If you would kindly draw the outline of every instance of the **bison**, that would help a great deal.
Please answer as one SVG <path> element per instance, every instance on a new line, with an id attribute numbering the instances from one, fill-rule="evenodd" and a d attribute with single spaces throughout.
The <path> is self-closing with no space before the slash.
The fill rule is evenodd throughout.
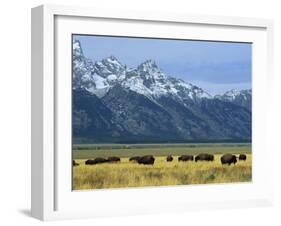
<path id="1" fill-rule="evenodd" d="M 90 159 L 85 162 L 86 165 L 93 165 L 103 163 L 108 162 L 108 160 L 104 158 L 99 157 L 97 158 L 93 159 L 95 160 Z"/>
<path id="2" fill-rule="evenodd" d="M 137 161 L 139 164 L 149 165 L 153 165 L 155 160 L 155 158 L 151 155 L 148 155 L 140 157 Z"/>
<path id="3" fill-rule="evenodd" d="M 86 166 L 87 165 L 91 165 L 95 164 L 95 161 L 91 159 L 89 159 L 85 161 Z"/>
<path id="4" fill-rule="evenodd" d="M 173 159 L 172 155 L 168 155 L 166 159 L 167 162 L 169 162 L 173 161 Z"/>
<path id="5" fill-rule="evenodd" d="M 78 166 L 79 164 L 75 162 L 77 161 L 73 160 L 72 163 L 73 166 Z"/>
<path id="6" fill-rule="evenodd" d="M 113 157 L 115 156 L 111 157 L 108 157 L 107 161 L 110 162 L 120 162 L 121 161 L 119 157 Z"/>
<path id="7" fill-rule="evenodd" d="M 213 161 L 214 159 L 214 155 L 209 154 L 205 153 L 201 154 L 200 154 L 195 157 L 195 162 L 200 161 Z"/>
<path id="8" fill-rule="evenodd" d="M 183 155 L 179 157 L 178 156 L 178 161 L 193 161 L 194 159 L 193 155 Z"/>
<path id="9" fill-rule="evenodd" d="M 129 161 L 133 161 L 137 162 L 140 158 L 140 156 L 134 156 L 130 158 L 129 157 Z"/>
<path id="10" fill-rule="evenodd" d="M 235 165 L 237 161 L 237 157 L 234 155 L 230 154 L 226 154 L 222 156 L 221 159 L 221 164 L 226 164 L 231 165 L 233 163 Z"/>
<path id="11" fill-rule="evenodd" d="M 240 154 L 239 156 L 239 160 L 244 160 L 244 162 L 247 158 L 248 157 L 244 154 Z"/>

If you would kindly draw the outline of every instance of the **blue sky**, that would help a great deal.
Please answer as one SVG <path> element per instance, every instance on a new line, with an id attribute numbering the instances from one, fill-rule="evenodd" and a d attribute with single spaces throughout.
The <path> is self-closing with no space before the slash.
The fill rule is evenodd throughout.
<path id="1" fill-rule="evenodd" d="M 117 37 L 74 35 L 74 38 L 80 41 L 85 56 L 95 61 L 100 60 L 109 56 L 113 55 L 129 67 L 136 67 L 141 63 L 148 59 L 153 59 L 165 74 L 190 82 L 204 89 L 211 94 L 220 94 L 231 89 L 246 89 L 251 88 L 251 83 L 252 45 L 248 43 L 214 42 L 202 41 L 177 40 L 157 39 L 129 38 Z"/>

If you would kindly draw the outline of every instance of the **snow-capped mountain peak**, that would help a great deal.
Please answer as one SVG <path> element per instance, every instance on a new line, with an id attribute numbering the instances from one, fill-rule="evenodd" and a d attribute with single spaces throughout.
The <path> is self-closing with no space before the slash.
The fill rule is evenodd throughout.
<path id="1" fill-rule="evenodd" d="M 105 65 L 109 67 L 116 68 L 123 68 L 125 67 L 122 63 L 121 64 L 115 56 L 112 55 L 108 57 L 103 59 L 102 62 Z"/>
<path id="2" fill-rule="evenodd" d="M 138 70 L 143 71 L 148 71 L 146 72 L 153 70 L 158 70 L 159 72 L 159 69 L 155 61 L 151 59 L 149 59 L 145 61 L 138 66 Z"/>
<path id="3" fill-rule="evenodd" d="M 251 90 L 231 90 L 222 95 L 213 97 L 201 88 L 175 76 L 166 75 L 160 68 L 154 60 L 147 60 L 135 68 L 129 68 L 114 56 L 110 56 L 101 60 L 92 61 L 84 56 L 80 41 L 73 40 L 73 138 L 99 142 L 128 142 L 132 143 L 141 141 L 146 142 L 161 142 L 166 139 L 172 142 L 196 140 L 227 140 L 231 139 L 238 140 L 251 140 Z"/>
<path id="4" fill-rule="evenodd" d="M 241 106 L 243 106 L 249 109 L 249 110 L 251 109 L 252 99 L 252 89 L 242 90 L 233 89 L 226 92 L 222 95 L 217 95 L 213 98 L 218 99 L 224 101 L 231 102 Z"/>
<path id="5" fill-rule="evenodd" d="M 142 63 L 136 69 L 127 68 L 127 66 L 123 64 L 114 56 L 110 56 L 99 61 L 93 62 L 85 57 L 82 50 L 80 42 L 75 40 L 73 43 L 73 60 L 74 58 L 73 66 L 74 88 L 80 88 L 84 89 L 102 98 L 110 89 L 116 85 L 121 85 L 124 89 L 128 89 L 152 99 L 158 98 L 164 95 L 168 95 L 179 100 L 185 100 L 189 99 L 194 100 L 198 100 L 202 98 L 211 98 L 213 97 L 202 89 L 189 83 L 179 79 L 165 75 L 159 68 L 154 60 L 149 59 Z"/>
<path id="6" fill-rule="evenodd" d="M 241 98 L 241 97 L 246 99 L 247 97 L 245 96 L 250 95 L 251 95 L 251 89 L 246 90 L 242 90 L 232 89 L 226 92 L 222 95 L 216 95 L 215 98 L 220 99 L 231 101 L 232 101 L 239 97 Z"/>
<path id="7" fill-rule="evenodd" d="M 236 89 L 232 89 L 228 91 L 224 94 L 225 98 L 227 98 L 231 100 L 233 100 L 236 96 L 240 95 L 240 91 Z"/>
<path id="8" fill-rule="evenodd" d="M 110 56 L 110 57 L 103 59 L 100 61 L 96 61 L 94 65 L 94 69 L 95 73 L 102 77 L 106 78 L 110 75 L 115 75 L 116 79 L 121 75 L 123 74 L 126 69 L 126 66 L 120 63 L 114 56 Z"/>
<path id="9" fill-rule="evenodd" d="M 138 71 L 145 73 L 162 73 L 160 69 L 155 61 L 151 59 L 147 60 L 140 64 L 137 68 Z"/>
<path id="10" fill-rule="evenodd" d="M 83 53 L 80 42 L 77 40 L 73 40 L 73 56 L 77 58 L 78 57 L 84 56 L 83 55 Z"/>

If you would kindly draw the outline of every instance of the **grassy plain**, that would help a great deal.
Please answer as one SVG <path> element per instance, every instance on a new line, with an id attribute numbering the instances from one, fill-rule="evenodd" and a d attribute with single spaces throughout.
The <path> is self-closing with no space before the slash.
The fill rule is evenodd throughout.
<path id="1" fill-rule="evenodd" d="M 221 183 L 240 182 L 250 182 L 252 178 L 252 163 L 251 146 L 248 144 L 186 144 L 166 145 L 159 144 L 157 145 L 106 145 L 93 146 L 89 145 L 83 146 L 75 146 L 73 152 L 73 158 L 80 165 L 73 167 L 73 190 L 93 189 L 116 188 L 132 187 L 155 186 L 180 185 L 195 184 Z M 199 153 L 211 153 L 215 155 L 215 160 L 212 162 L 178 162 L 177 157 L 183 154 L 190 154 L 195 155 Z M 220 162 L 220 156 L 225 153 L 234 153 L 232 154 L 247 153 L 247 161 L 238 161 L 236 165 L 226 166 L 222 166 Z M 153 166 L 147 165 L 140 165 L 133 162 L 129 162 L 129 157 L 137 155 L 145 155 L 151 154 L 157 157 Z M 108 157 L 115 156 L 121 157 L 121 163 L 106 163 L 94 165 L 85 165 L 85 160 L 97 157 Z M 175 157 L 172 162 L 166 162 L 166 155 L 171 154 Z"/>

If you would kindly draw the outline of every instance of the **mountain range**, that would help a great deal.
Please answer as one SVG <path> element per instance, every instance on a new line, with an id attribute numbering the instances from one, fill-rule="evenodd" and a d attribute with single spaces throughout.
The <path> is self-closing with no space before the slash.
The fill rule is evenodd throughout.
<path id="1" fill-rule="evenodd" d="M 157 65 L 154 60 L 147 60 L 135 68 L 130 68 L 120 62 L 117 58 L 113 56 L 94 62 L 84 56 L 81 44 L 78 40 L 73 40 L 73 141 L 79 143 L 133 143 L 207 141 L 217 140 L 222 141 L 251 140 L 251 90 L 231 90 L 222 95 L 213 96 L 199 87 L 175 77 L 166 75 Z"/>

